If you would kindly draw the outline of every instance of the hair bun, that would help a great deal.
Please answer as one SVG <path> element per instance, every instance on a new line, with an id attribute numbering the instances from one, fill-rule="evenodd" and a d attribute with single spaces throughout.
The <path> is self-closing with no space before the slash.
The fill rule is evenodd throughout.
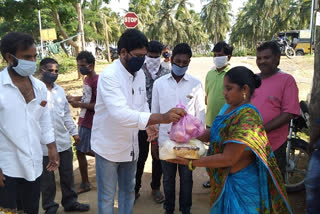
<path id="1" fill-rule="evenodd" d="M 255 86 L 255 88 L 259 88 L 261 85 L 261 80 L 260 76 L 259 76 L 256 74 L 254 74 Z"/>

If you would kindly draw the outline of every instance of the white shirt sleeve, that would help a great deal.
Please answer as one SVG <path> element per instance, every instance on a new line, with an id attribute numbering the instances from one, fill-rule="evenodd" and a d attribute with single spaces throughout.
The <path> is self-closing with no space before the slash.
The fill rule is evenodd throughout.
<path id="1" fill-rule="evenodd" d="M 195 106 L 195 116 L 198 118 L 205 124 L 205 108 L 206 110 L 205 101 L 205 95 L 202 84 L 200 83 L 195 94 L 196 95 Z"/>
<path id="2" fill-rule="evenodd" d="M 148 112 L 141 112 L 131 109 L 128 104 L 125 96 L 121 90 L 120 82 L 115 77 L 103 76 L 101 75 L 98 82 L 98 94 L 100 91 L 100 95 L 104 103 L 107 107 L 109 113 L 111 117 L 121 125 L 121 126 L 131 128 L 137 128 L 141 130 L 145 129 L 148 122 L 151 114 Z"/>
<path id="3" fill-rule="evenodd" d="M 66 99 L 65 101 L 64 112 L 64 116 L 63 118 L 64 124 L 70 135 L 75 136 L 73 135 L 78 135 L 78 132 L 75 124 L 72 118 L 70 111 L 69 105 Z"/>
<path id="4" fill-rule="evenodd" d="M 40 107 L 43 108 L 43 112 L 40 118 L 39 122 L 41 130 L 41 143 L 44 144 L 49 144 L 54 142 L 55 141 L 54 134 L 54 130 L 52 124 L 50 113 L 50 111 L 47 104 L 45 107 Z M 46 88 L 41 90 L 43 100 L 47 101 L 47 90 Z"/>
<path id="5" fill-rule="evenodd" d="M 159 97 L 158 88 L 158 81 L 155 81 L 153 87 L 152 93 L 152 97 L 151 112 L 154 113 L 160 113 Z"/>

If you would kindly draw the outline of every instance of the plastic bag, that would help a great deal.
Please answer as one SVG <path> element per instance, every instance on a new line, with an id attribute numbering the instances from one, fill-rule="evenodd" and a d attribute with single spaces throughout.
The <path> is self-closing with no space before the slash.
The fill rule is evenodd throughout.
<path id="1" fill-rule="evenodd" d="M 187 114 L 187 115 L 183 117 L 177 122 L 172 124 L 171 130 L 169 135 L 170 139 L 176 142 L 181 143 L 186 143 L 190 141 L 190 140 L 198 137 L 204 134 L 206 130 L 204 125 L 201 120 L 189 114 Z M 175 107 L 185 109 L 185 106 L 181 102 Z"/>
<path id="2" fill-rule="evenodd" d="M 199 157 L 203 156 L 204 155 L 206 151 L 204 146 L 202 142 L 198 140 L 194 139 L 192 140 L 186 144 L 181 145 L 171 140 L 168 140 L 162 143 L 162 146 L 159 147 L 159 158 L 162 160 L 174 159 L 177 157 L 175 151 L 174 147 L 184 147 L 188 146 L 193 147 L 197 147 L 199 148 L 198 153 Z"/>

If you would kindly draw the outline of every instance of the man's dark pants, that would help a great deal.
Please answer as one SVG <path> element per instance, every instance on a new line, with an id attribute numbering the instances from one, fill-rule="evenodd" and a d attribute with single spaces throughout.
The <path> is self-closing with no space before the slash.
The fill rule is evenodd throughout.
<path id="1" fill-rule="evenodd" d="M 60 183 L 62 194 L 62 200 L 61 202 L 63 207 L 67 209 L 74 204 L 77 200 L 77 194 L 75 190 L 74 184 L 73 165 L 73 154 L 71 148 L 67 150 L 59 153 L 60 159 L 59 173 L 60 177 Z M 41 182 L 42 202 L 42 206 L 44 210 L 53 209 L 58 209 L 59 204 L 55 203 L 54 201 L 56 193 L 56 188 L 55 177 L 54 172 L 46 170 L 46 167 L 49 161 L 48 156 L 43 156 L 43 173 L 41 177 Z"/>
<path id="2" fill-rule="evenodd" d="M 147 140 L 148 137 L 146 131 L 139 131 L 138 135 L 139 145 L 139 156 L 137 164 L 136 179 L 135 192 L 138 193 L 141 187 L 141 180 L 144 169 L 145 163 L 147 159 L 149 151 L 150 144 Z M 152 190 L 159 190 L 161 185 L 161 183 L 162 169 L 160 160 L 154 159 L 153 157 L 152 166 L 152 179 L 151 186 Z"/>
<path id="3" fill-rule="evenodd" d="M 38 214 L 39 209 L 40 191 L 40 176 L 34 181 L 28 181 L 22 178 L 15 178 L 4 175 L 5 177 L 5 186 L 0 188 L 0 207 L 14 210 L 16 209 L 23 210 L 23 213 L 32 214 Z"/>
<path id="4" fill-rule="evenodd" d="M 285 175 L 286 169 L 286 152 L 287 142 L 285 142 L 285 143 L 281 145 L 278 149 L 274 151 L 275 157 L 281 173 L 283 177 L 283 180 Z"/>
<path id="5" fill-rule="evenodd" d="M 174 213 L 175 207 L 175 199 L 176 193 L 175 195 L 176 177 L 177 171 L 178 169 L 180 179 L 180 183 L 179 204 L 179 210 L 184 214 L 190 214 L 190 210 L 192 205 L 192 190 L 193 184 L 192 171 L 189 170 L 188 166 L 172 163 L 166 161 L 162 161 L 163 179 L 163 184 L 165 196 L 164 207 L 167 213 Z"/>

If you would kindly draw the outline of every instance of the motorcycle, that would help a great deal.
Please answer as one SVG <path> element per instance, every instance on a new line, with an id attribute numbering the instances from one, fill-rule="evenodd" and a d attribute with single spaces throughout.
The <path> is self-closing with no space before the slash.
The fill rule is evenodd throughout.
<path id="1" fill-rule="evenodd" d="M 285 39 L 279 39 L 275 41 L 278 43 L 282 55 L 286 55 L 287 57 L 291 59 L 295 57 L 296 55 L 295 50 L 289 45 L 289 41 L 288 40 L 284 38 Z"/>

